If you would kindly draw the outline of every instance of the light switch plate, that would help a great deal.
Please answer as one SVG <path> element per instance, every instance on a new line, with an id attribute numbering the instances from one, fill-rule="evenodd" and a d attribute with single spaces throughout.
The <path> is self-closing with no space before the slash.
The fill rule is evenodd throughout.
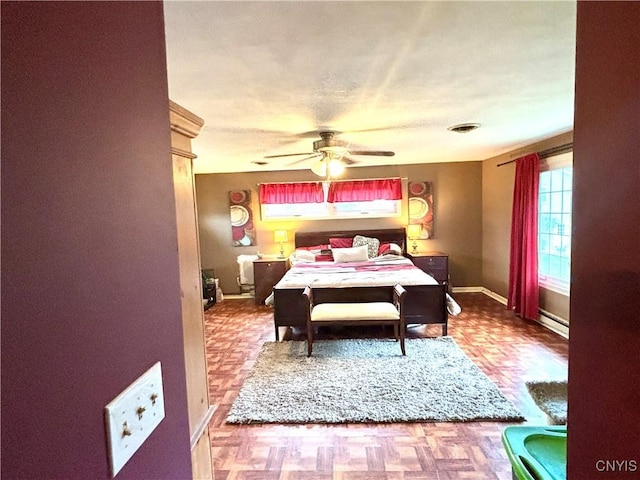
<path id="1" fill-rule="evenodd" d="M 105 407 L 105 418 L 107 434 L 108 453 L 112 478 L 116 475 L 149 436 L 165 416 L 161 363 L 158 362 L 136 380 Z"/>

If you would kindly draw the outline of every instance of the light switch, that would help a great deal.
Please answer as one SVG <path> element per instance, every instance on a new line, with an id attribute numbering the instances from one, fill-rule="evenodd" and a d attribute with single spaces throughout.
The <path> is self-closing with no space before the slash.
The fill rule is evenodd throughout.
<path id="1" fill-rule="evenodd" d="M 112 478 L 116 475 L 149 436 L 165 416 L 161 363 L 158 362 L 136 380 L 105 407 L 105 418 L 107 434 L 108 453 Z"/>

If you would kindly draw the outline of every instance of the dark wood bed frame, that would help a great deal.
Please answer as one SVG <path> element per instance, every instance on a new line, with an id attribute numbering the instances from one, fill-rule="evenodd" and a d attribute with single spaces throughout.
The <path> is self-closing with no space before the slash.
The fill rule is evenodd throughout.
<path id="1" fill-rule="evenodd" d="M 448 314 L 446 300 L 446 286 L 441 284 L 419 286 L 403 285 L 407 292 L 404 303 L 404 315 L 406 324 L 442 324 L 442 334 L 447 335 Z M 274 321 L 276 340 L 279 340 L 279 327 L 289 327 L 306 328 L 306 316 L 307 306 L 302 288 L 274 288 Z M 329 244 L 329 238 L 351 238 L 357 235 L 378 238 L 381 243 L 391 242 L 399 245 L 406 254 L 406 233 L 404 228 L 388 229 L 347 231 L 299 232 L 295 233 L 295 247 Z M 393 287 L 378 287 L 365 286 L 346 288 L 314 288 L 315 303 L 330 302 L 351 302 L 392 301 Z"/>

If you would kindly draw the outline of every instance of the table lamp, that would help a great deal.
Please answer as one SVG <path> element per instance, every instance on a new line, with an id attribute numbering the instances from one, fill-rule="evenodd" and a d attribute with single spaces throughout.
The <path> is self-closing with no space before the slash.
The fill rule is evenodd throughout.
<path id="1" fill-rule="evenodd" d="M 284 253 L 284 248 L 283 243 L 288 241 L 287 231 L 285 230 L 275 230 L 273 234 L 274 236 L 274 243 L 279 243 L 280 245 L 280 253 L 279 258 L 285 258 Z"/>
<path id="2" fill-rule="evenodd" d="M 407 226 L 407 234 L 409 239 L 413 240 L 411 254 L 418 254 L 417 248 L 417 244 L 416 239 L 421 238 L 422 228 L 421 224 L 411 224 Z"/>

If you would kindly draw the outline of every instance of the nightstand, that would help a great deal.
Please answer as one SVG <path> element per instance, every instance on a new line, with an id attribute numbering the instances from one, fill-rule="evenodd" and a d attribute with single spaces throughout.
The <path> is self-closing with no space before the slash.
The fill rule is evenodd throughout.
<path id="1" fill-rule="evenodd" d="M 267 259 L 263 258 L 253 261 L 255 293 L 255 305 L 264 305 L 264 302 L 271 293 L 274 285 L 283 277 L 287 269 L 287 259 Z"/>
<path id="2" fill-rule="evenodd" d="M 433 251 L 429 252 L 423 252 L 416 254 L 407 254 L 407 257 L 411 259 L 416 266 L 434 278 L 440 283 L 448 285 L 449 283 L 448 260 L 448 254 L 437 251 Z"/>

